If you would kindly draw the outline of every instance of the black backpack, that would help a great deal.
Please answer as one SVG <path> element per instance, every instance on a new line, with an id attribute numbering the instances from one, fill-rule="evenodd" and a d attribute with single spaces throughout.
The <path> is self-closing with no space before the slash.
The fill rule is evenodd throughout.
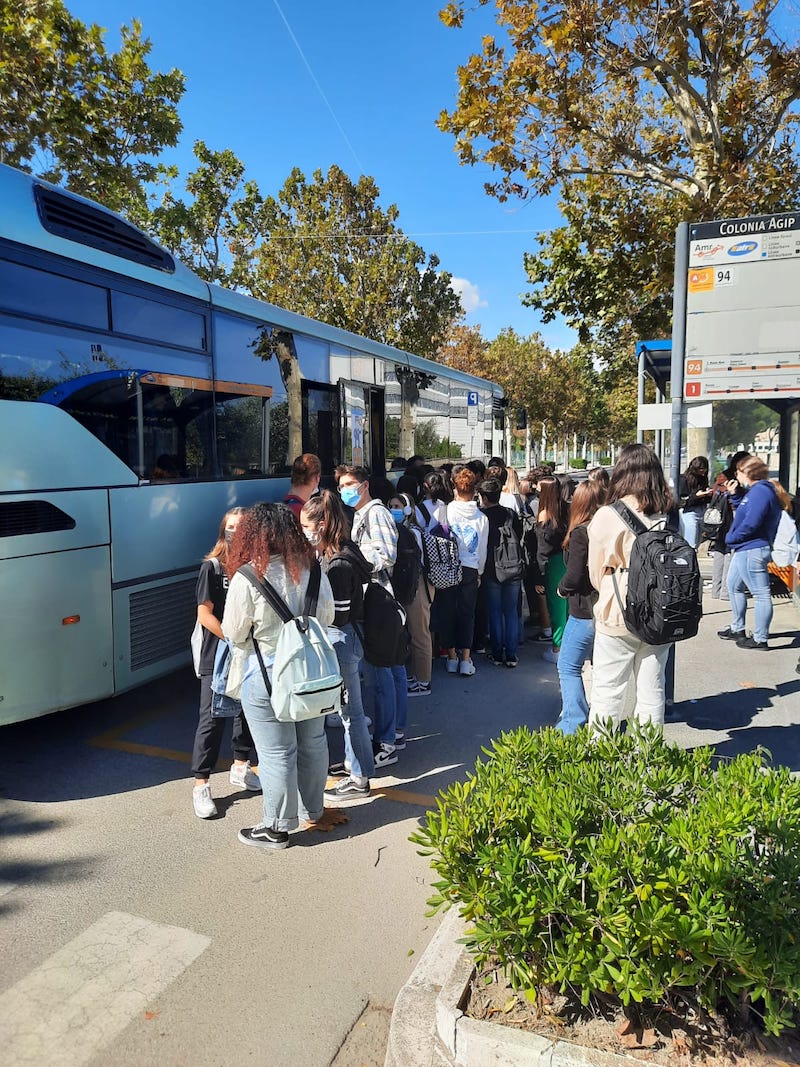
<path id="1" fill-rule="evenodd" d="M 370 581 L 364 594 L 363 609 L 363 622 L 356 627 L 363 646 L 365 659 L 375 667 L 392 667 L 405 663 L 408 656 L 410 641 L 405 610 L 384 586 L 375 581 Z"/>
<path id="2" fill-rule="evenodd" d="M 702 540 L 716 541 L 720 535 L 726 533 L 732 523 L 733 513 L 727 493 L 721 492 L 715 492 L 703 514 L 701 532 Z"/>
<path id="3" fill-rule="evenodd" d="M 524 570 L 524 563 L 522 546 L 518 535 L 514 528 L 514 515 L 511 512 L 497 530 L 497 541 L 493 549 L 493 558 L 496 581 L 500 584 L 521 578 Z"/>
<path id="4" fill-rule="evenodd" d="M 630 554 L 626 603 L 622 604 L 615 574 L 611 574 L 615 591 L 628 630 L 647 644 L 659 645 L 687 639 L 697 634 L 702 613 L 702 582 L 695 549 L 677 532 L 663 527 L 650 529 L 620 500 L 611 505 L 629 529 L 636 535 Z"/>
<path id="5" fill-rule="evenodd" d="M 419 546 L 413 534 L 406 526 L 401 524 L 397 528 L 398 537 L 397 546 L 397 558 L 392 573 L 391 582 L 395 597 L 401 605 L 409 605 L 416 597 L 421 570 L 421 560 Z"/>
<path id="6" fill-rule="evenodd" d="M 522 531 L 520 540 L 523 562 L 526 569 L 532 567 L 536 558 L 537 550 L 536 517 L 529 504 L 522 498 L 521 494 L 514 494 L 519 506 Z"/>

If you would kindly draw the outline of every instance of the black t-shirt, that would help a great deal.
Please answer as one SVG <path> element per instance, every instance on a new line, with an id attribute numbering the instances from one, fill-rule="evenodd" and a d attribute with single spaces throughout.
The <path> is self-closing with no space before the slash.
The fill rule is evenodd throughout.
<path id="1" fill-rule="evenodd" d="M 213 604 L 212 611 L 217 620 L 222 621 L 228 586 L 228 579 L 218 559 L 202 561 L 196 588 L 196 601 L 198 605 L 209 601 Z M 204 627 L 203 632 L 200 659 L 200 675 L 213 673 L 214 662 L 218 640 L 217 636 Z"/>

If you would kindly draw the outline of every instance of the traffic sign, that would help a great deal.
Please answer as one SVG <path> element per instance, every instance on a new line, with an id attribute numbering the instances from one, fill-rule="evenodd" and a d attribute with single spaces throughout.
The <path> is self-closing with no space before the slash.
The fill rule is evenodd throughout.
<path id="1" fill-rule="evenodd" d="M 467 391 L 467 403 L 468 407 L 477 407 L 479 402 L 479 395 L 478 391 Z"/>
<path id="2" fill-rule="evenodd" d="M 684 383 L 684 399 L 693 402 L 732 398 L 764 399 L 771 397 L 800 396 L 800 227 L 800 214 L 787 213 L 697 224 L 690 227 Z"/>

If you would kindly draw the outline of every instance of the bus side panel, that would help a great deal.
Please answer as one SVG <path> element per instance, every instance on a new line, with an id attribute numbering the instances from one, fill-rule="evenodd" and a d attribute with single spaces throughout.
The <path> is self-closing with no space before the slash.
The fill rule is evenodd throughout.
<path id="1" fill-rule="evenodd" d="M 0 646 L 0 724 L 16 722 L 110 696 L 114 692 L 109 548 L 105 546 L 0 560 L 0 600 L 7 623 Z M 61 620 L 79 615 L 79 621 L 66 626 Z"/>
<path id="2" fill-rule="evenodd" d="M 110 490 L 112 549 L 112 576 L 115 587 L 124 582 L 145 581 L 158 574 L 199 567 L 201 560 L 215 543 L 222 515 L 235 506 L 248 506 L 260 501 L 281 500 L 289 488 L 289 480 L 272 478 L 234 481 L 173 483 L 144 485 L 133 488 L 115 488 Z"/>
<path id="3" fill-rule="evenodd" d="M 111 512 L 115 675 L 117 692 L 128 690 L 190 663 L 190 635 L 196 619 L 195 588 L 200 562 L 214 544 L 223 514 L 234 506 L 248 506 L 262 500 L 281 500 L 290 486 L 286 479 L 261 479 L 230 482 L 157 484 L 109 490 Z"/>

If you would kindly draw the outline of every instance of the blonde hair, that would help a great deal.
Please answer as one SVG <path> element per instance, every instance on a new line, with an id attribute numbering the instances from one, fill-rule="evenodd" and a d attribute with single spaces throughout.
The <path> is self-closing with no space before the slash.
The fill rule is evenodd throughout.
<path id="1" fill-rule="evenodd" d="M 505 492 L 513 495 L 520 493 L 520 485 L 519 478 L 515 469 L 509 466 L 506 471 L 506 479 L 503 488 Z"/>

